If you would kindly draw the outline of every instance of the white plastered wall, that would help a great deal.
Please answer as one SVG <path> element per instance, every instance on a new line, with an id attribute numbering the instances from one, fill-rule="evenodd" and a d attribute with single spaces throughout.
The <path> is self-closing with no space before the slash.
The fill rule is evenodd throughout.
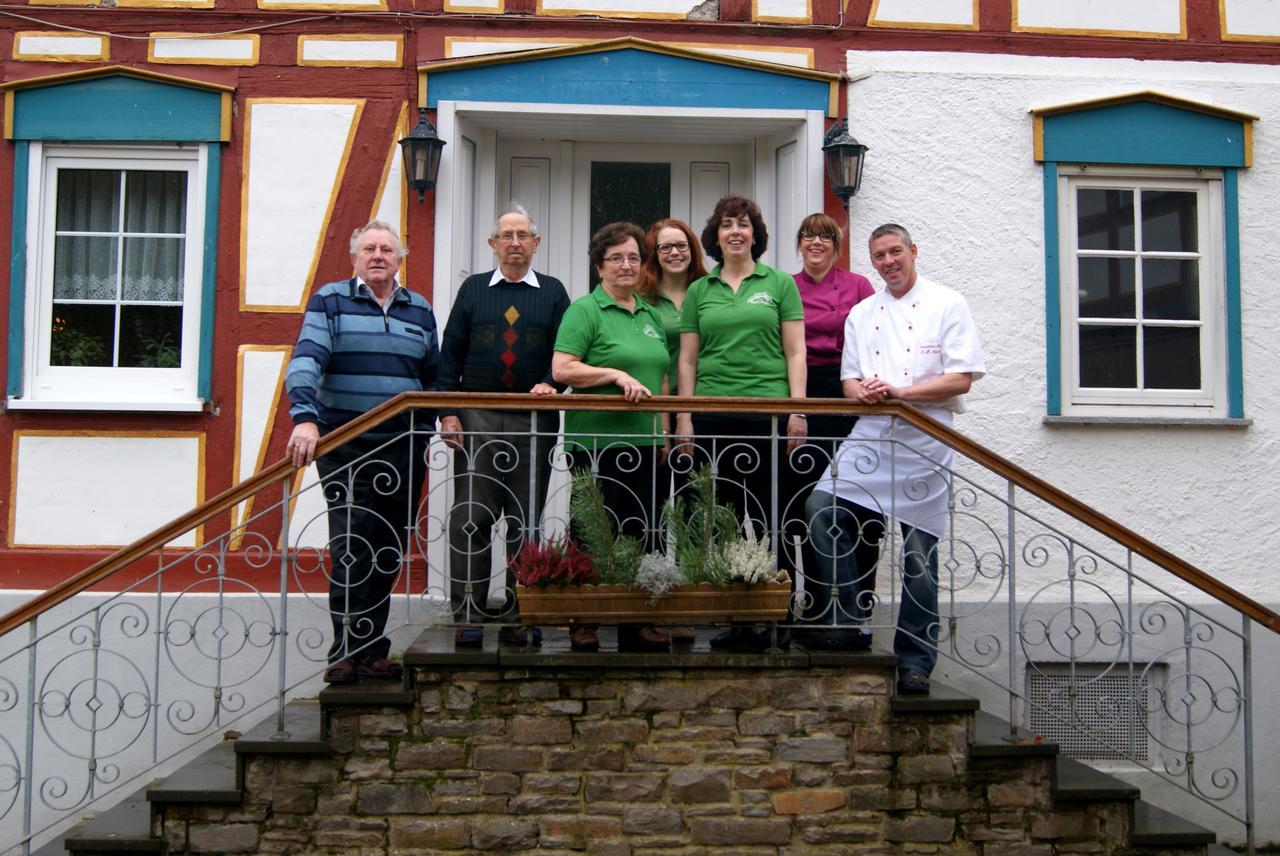
<path id="1" fill-rule="evenodd" d="M 988 375 L 973 386 L 968 412 L 955 420 L 959 430 L 1245 593 L 1276 607 L 1274 557 L 1280 549 L 1280 477 L 1280 381 L 1273 368 L 1280 356 L 1273 330 L 1280 311 L 1280 242 L 1275 241 L 1275 223 L 1280 221 L 1280 68 L 1255 65 L 895 52 L 849 52 L 851 133 L 870 147 L 862 190 L 851 206 L 852 267 L 883 287 L 864 254 L 868 232 L 887 220 L 906 225 L 919 247 L 919 272 L 959 290 L 967 297 L 983 339 Z M 1146 89 L 1255 114 L 1253 166 L 1241 172 L 1239 186 L 1245 416 L 1253 422 L 1248 428 L 1164 426 L 1046 425 L 1045 274 L 1042 166 L 1033 159 L 1030 109 Z M 1264 721 L 1278 701 L 1273 690 L 1255 700 L 1259 809 L 1280 790 L 1280 731 Z M 1280 841 L 1280 819 L 1263 811 L 1258 841 Z M 1280 638 L 1254 627 L 1258 650 L 1276 650 Z M 1041 581 L 1024 565 L 1019 591 L 1033 591 Z M 1205 599 L 1187 586 L 1174 582 L 1171 591 L 1194 600 Z M 1268 685 L 1265 666 L 1254 666 L 1255 688 Z M 1232 825 L 1209 813 L 1215 827 L 1230 834 Z"/>

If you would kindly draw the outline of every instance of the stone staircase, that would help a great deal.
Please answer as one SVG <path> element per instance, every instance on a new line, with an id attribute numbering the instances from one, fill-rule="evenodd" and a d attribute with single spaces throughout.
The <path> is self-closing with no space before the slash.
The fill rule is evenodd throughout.
<path id="1" fill-rule="evenodd" d="M 38 851 L 38 855 L 123 853 L 427 854 L 440 852 L 574 854 L 593 856 L 743 854 L 945 853 L 1022 856 L 1076 853 L 1226 854 L 1211 832 L 1146 804 L 1132 786 L 1058 755 L 1056 748 L 980 710 L 977 700 L 936 684 L 930 697 L 893 696 L 894 657 L 877 651 L 846 655 L 792 650 L 783 654 L 731 655 L 709 652 L 703 638 L 690 650 L 661 654 L 618 653 L 606 644 L 599 654 L 571 653 L 563 632 L 552 631 L 540 651 L 506 646 L 455 652 L 448 630 L 427 630 L 406 652 L 404 685 L 377 682 L 324 690 L 317 699 L 288 704 L 285 739 L 277 735 L 274 715 L 241 737 L 225 740 L 165 780 L 157 781 Z"/>

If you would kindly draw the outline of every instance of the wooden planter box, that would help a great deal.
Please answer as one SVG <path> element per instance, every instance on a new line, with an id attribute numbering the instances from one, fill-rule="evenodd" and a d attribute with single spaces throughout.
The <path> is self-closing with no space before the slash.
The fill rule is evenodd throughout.
<path id="1" fill-rule="evenodd" d="M 623 585 L 601 585 L 516 587 L 522 622 L 529 625 L 580 623 L 661 623 L 694 624 L 721 621 L 769 621 L 786 619 L 792 584 L 784 571 L 774 581 L 749 585 L 739 582 L 720 587 L 705 583 L 675 587 L 658 600 L 651 602 L 651 595 L 642 589 L 633 589 Z"/>

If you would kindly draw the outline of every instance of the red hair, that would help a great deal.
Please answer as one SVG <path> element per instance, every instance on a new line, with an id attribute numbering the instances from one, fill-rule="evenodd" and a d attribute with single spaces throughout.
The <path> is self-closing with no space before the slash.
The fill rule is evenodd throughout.
<path id="1" fill-rule="evenodd" d="M 657 296 L 662 275 L 656 247 L 658 234 L 665 228 L 674 228 L 683 232 L 689 244 L 690 264 L 687 273 L 689 283 L 705 275 L 706 271 L 701 249 L 697 237 L 686 223 L 678 219 L 666 218 L 653 223 L 649 228 L 646 235 L 646 243 L 647 251 L 637 292 L 653 302 Z"/>

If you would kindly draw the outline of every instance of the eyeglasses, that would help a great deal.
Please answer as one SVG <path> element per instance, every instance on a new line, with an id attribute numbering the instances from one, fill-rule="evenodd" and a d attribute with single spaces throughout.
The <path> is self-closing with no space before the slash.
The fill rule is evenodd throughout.
<path id="1" fill-rule="evenodd" d="M 657 244 L 656 249 L 659 254 L 663 255 L 667 255 L 673 252 L 678 252 L 682 254 L 688 251 L 690 246 L 689 242 L 685 241 Z"/>
<path id="2" fill-rule="evenodd" d="M 799 237 L 803 240 L 817 240 L 829 244 L 834 244 L 836 238 L 832 233 L 826 232 L 819 233 L 807 231 L 802 231 Z"/>
<path id="3" fill-rule="evenodd" d="M 628 264 L 634 267 L 640 265 L 642 260 L 640 256 L 636 255 L 624 255 L 618 254 L 604 257 L 603 261 L 608 264 L 619 267 Z"/>
<path id="4" fill-rule="evenodd" d="M 504 232 L 495 236 L 498 241 L 507 244 L 518 242 L 523 243 L 530 241 L 533 236 L 530 232 Z"/>

